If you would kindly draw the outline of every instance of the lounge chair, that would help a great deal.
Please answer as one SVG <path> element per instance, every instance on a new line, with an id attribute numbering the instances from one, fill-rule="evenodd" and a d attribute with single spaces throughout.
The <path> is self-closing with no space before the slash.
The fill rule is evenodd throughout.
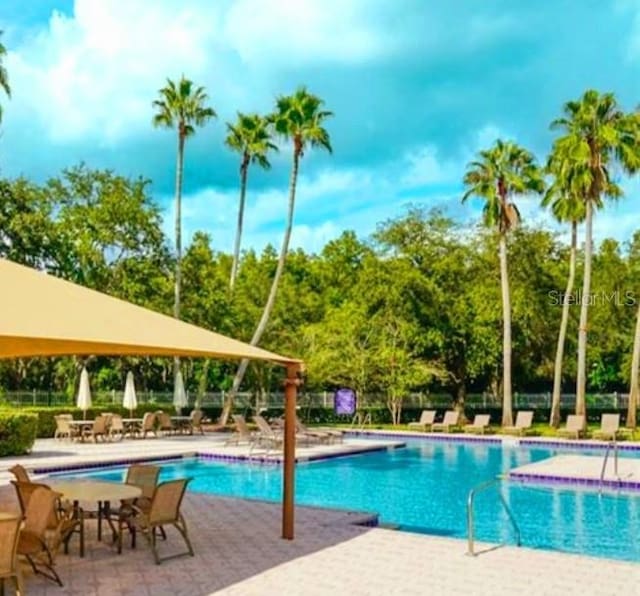
<path id="1" fill-rule="evenodd" d="M 284 435 L 282 431 L 277 431 L 273 430 L 262 416 L 257 415 L 252 418 L 258 427 L 258 434 L 255 442 L 259 445 L 276 448 L 280 447 L 284 442 Z"/>
<path id="2" fill-rule="evenodd" d="M 425 431 L 429 430 L 435 422 L 436 410 L 423 410 L 420 417 L 419 421 L 408 422 L 408 429 L 417 429 Z"/>
<path id="3" fill-rule="evenodd" d="M 156 488 L 148 510 L 146 512 L 134 505 L 135 515 L 132 520 L 133 528 L 144 535 L 153 553 L 156 564 L 180 556 L 186 555 L 195 556 L 189 537 L 185 520 L 180 510 L 187 484 L 190 479 L 178 479 L 159 484 Z M 187 551 L 162 558 L 159 555 L 156 545 L 157 530 L 170 525 L 174 526 L 179 532 L 183 538 L 187 547 Z M 121 534 L 120 532 L 118 548 L 121 552 Z M 135 532 L 131 534 L 135 540 Z"/>
<path id="4" fill-rule="evenodd" d="M 31 482 L 29 475 L 25 468 L 21 464 L 16 464 L 7 470 L 12 473 L 18 482 L 22 482 L 27 483 Z"/>
<path id="5" fill-rule="evenodd" d="M 534 411 L 518 411 L 516 418 L 515 425 L 503 427 L 502 432 L 506 434 L 520 435 L 520 436 L 528 434 L 532 429 Z"/>
<path id="6" fill-rule="evenodd" d="M 59 585 L 64 586 L 54 567 L 57 550 L 64 539 L 65 526 L 66 522 L 76 523 L 62 515 L 59 505 L 59 494 L 47 487 L 39 487 L 31 494 L 25 514 L 24 523 L 20 535 L 17 548 L 18 555 L 24 556 L 30 564 L 34 572 L 54 581 Z M 51 520 L 56 520 L 52 528 Z"/>
<path id="7" fill-rule="evenodd" d="M 296 416 L 296 434 L 302 435 L 310 438 L 318 442 L 327 444 L 333 442 L 335 435 L 324 430 L 310 429 Z"/>
<path id="8" fill-rule="evenodd" d="M 586 419 L 584 415 L 568 415 L 565 426 L 566 427 L 556 430 L 559 437 L 573 438 L 577 439 L 586 434 Z"/>
<path id="9" fill-rule="evenodd" d="M 600 429 L 594 431 L 592 435 L 594 439 L 610 440 L 612 441 L 616 439 L 620 429 L 620 414 L 603 414 L 601 418 L 601 425 Z"/>
<path id="10" fill-rule="evenodd" d="M 463 429 L 465 433 L 484 434 L 488 428 L 490 423 L 490 415 L 484 415 L 476 414 L 473 423 L 465 425 Z"/>
<path id="11" fill-rule="evenodd" d="M 440 423 L 433 423 L 431 430 L 436 431 L 450 432 L 454 428 L 459 428 L 459 423 L 460 411 L 446 411 L 444 417 L 443 421 Z"/>
<path id="12" fill-rule="evenodd" d="M 258 436 L 250 431 L 244 416 L 240 415 L 231 415 L 236 427 L 236 431 L 225 441 L 225 445 L 234 444 L 238 445 L 241 443 L 252 444 Z"/>
<path id="13" fill-rule="evenodd" d="M 17 549 L 22 521 L 20 516 L 0 515 L 0 544 L 2 544 L 0 551 L 0 593 L 4 594 L 4 584 L 6 579 L 13 579 L 16 593 L 21 596 L 25 594 L 22 576 L 17 557 Z"/>
<path id="14" fill-rule="evenodd" d="M 344 432 L 338 429 L 327 427 L 307 427 L 296 415 L 296 429 L 298 433 L 305 434 L 321 433 L 330 436 L 330 444 L 336 440 L 341 443 L 344 441 Z"/>

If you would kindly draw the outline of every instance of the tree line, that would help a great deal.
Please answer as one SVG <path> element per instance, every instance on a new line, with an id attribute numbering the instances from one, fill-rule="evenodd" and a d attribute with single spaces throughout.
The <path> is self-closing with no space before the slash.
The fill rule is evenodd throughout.
<path id="1" fill-rule="evenodd" d="M 579 99 L 565 103 L 562 116 L 550 125 L 560 132 L 545 163 L 539 165 L 531 151 L 501 138 L 466 167 L 463 200 L 482 199 L 484 230 L 468 226 L 441 213 L 412 208 L 396 219 L 381 223 L 372 238 L 360 239 L 348 231 L 316 255 L 289 249 L 300 161 L 310 147 L 333 150 L 324 122 L 333 115 L 319 98 L 302 86 L 291 95 L 278 96 L 271 114 L 238 114 L 237 122 L 227 124 L 226 146 L 240 154 L 238 220 L 233 255 L 216 252 L 208 236 L 199 231 L 183 254 L 181 227 L 183 169 L 186 140 L 216 115 L 205 90 L 183 76 L 178 82 L 168 80 L 153 103 L 153 124 L 177 130 L 175 247 L 170 247 L 160 228 L 160 210 L 147 193 L 147 182 L 80 165 L 39 186 L 24 178 L 0 181 L 2 255 L 260 345 L 301 356 L 308 364 L 308 387 L 323 388 L 347 383 L 361 392 L 383 393 L 396 420 L 408 391 L 439 387 L 448 390 L 460 406 L 468 388 L 488 388 L 503 397 L 503 424 L 512 424 L 512 388 L 544 387 L 553 379 L 552 425 L 558 424 L 560 391 L 575 377 L 576 413 L 585 413 L 588 389 L 631 387 L 627 424 L 635 426 L 640 358 L 640 295 L 636 298 L 636 236 L 625 246 L 607 238 L 594 253 L 593 214 L 624 194 L 613 172 L 635 173 L 640 165 L 640 118 L 637 111 L 624 112 L 613 94 L 587 90 Z M 269 156 L 281 140 L 291 145 L 292 155 L 286 223 L 280 252 L 269 246 L 260 255 L 240 247 L 250 164 L 269 168 Z M 268 367 L 243 361 L 232 376 L 228 364 L 188 361 L 189 376 L 203 391 L 211 382 L 230 391 L 223 417 L 228 415 L 248 369 L 248 383 L 260 392 L 272 388 L 274 381 Z M 68 358 L 3 364 L 0 378 L 6 388 L 28 383 L 53 386 L 70 383 Z M 99 378 L 113 383 L 126 367 L 135 367 L 149 389 L 171 383 L 168 367 L 161 359 L 95 359 Z M 548 230 L 522 226 L 516 198 L 538 194 L 557 220 L 570 225 L 571 241 L 569 248 Z M 0 45 L 0 87 L 9 95 L 8 75 L 1 65 L 4 48 Z M 576 331 L 577 359 L 565 358 L 574 346 L 570 330 Z M 578 228 L 584 224 L 584 249 L 579 249 Z M 582 282 L 581 298 L 574 300 L 575 281 Z M 174 360 L 173 376 L 181 364 Z"/>

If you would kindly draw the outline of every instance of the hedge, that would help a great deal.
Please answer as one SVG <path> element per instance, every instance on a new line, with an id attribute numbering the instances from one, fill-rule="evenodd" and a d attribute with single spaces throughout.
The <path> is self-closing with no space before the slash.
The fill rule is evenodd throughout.
<path id="1" fill-rule="evenodd" d="M 37 435 L 38 421 L 38 417 L 34 414 L 19 412 L 0 412 L 0 457 L 6 456 L 23 455 L 29 453 L 32 448 Z"/>

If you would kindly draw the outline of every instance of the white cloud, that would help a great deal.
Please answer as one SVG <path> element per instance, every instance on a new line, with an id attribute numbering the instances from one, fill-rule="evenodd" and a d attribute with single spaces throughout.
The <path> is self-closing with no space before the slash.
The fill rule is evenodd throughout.
<path id="1" fill-rule="evenodd" d="M 167 77 L 175 78 L 183 73 L 208 89 L 212 100 L 221 115 L 230 114 L 262 94 L 270 100 L 274 90 L 258 88 L 272 85 L 269 76 L 284 68 L 307 66 L 317 63 L 350 63 L 363 61 L 389 51 L 392 44 L 368 18 L 364 0 L 354 0 L 348 3 L 320 0 L 205 0 L 150 2 L 146 0 L 75 0 L 72 17 L 54 11 L 46 28 L 23 38 L 20 46 L 12 48 L 7 58 L 15 99 L 6 107 L 8 128 L 22 120 L 37 121 L 50 139 L 59 144 L 91 139 L 101 145 L 111 145 L 140 134 L 150 134 L 151 103 Z"/>

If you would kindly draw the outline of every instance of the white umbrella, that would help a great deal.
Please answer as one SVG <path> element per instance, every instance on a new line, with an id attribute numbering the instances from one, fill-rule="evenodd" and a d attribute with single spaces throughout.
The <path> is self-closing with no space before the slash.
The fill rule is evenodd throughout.
<path id="1" fill-rule="evenodd" d="M 86 411 L 91 408 L 92 404 L 88 372 L 84 366 L 81 372 L 79 387 L 76 404 L 78 408 L 83 411 L 83 419 L 86 419 Z"/>
<path id="2" fill-rule="evenodd" d="M 176 376 L 174 390 L 173 404 L 178 414 L 179 415 L 182 408 L 188 406 L 188 401 L 184 386 L 183 378 L 181 372 L 182 371 L 178 371 Z"/>
<path id="3" fill-rule="evenodd" d="M 137 406 L 137 401 L 133 374 L 130 370 L 127 374 L 126 379 L 123 402 L 123 407 L 130 409 L 130 417 L 133 418 L 133 411 Z"/>

